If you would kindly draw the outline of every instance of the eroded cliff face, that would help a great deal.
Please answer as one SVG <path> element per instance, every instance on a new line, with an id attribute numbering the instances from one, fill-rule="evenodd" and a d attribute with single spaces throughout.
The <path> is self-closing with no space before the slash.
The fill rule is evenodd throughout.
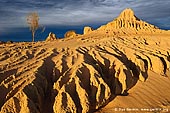
<path id="1" fill-rule="evenodd" d="M 92 112 L 104 106 L 117 95 L 128 96 L 128 90 L 134 87 L 138 81 L 146 81 L 148 77 L 148 69 L 162 76 L 168 76 L 170 60 L 169 49 L 170 41 L 169 35 L 162 35 L 164 34 L 142 36 L 138 35 L 132 36 L 125 35 L 120 37 L 119 35 L 112 34 L 112 29 L 116 30 L 119 25 L 124 30 L 123 26 L 127 29 L 134 29 L 139 33 L 138 27 L 133 27 L 132 23 L 137 25 L 140 20 L 135 17 L 133 12 L 129 9 L 127 9 L 113 22 L 115 25 L 108 24 L 88 34 L 75 36 L 77 38 L 61 39 L 52 41 L 32 43 L 22 43 L 4 44 L 0 45 L 0 107 L 2 113 L 10 112 L 15 113 L 29 112 L 32 113 L 59 113 L 64 112 L 81 113 Z M 156 27 L 148 25 L 143 27 L 151 28 L 160 31 Z M 109 28 L 110 31 L 104 32 Z M 142 30 L 142 23 L 140 28 Z M 124 25 L 123 22 L 128 24 Z"/>
<path id="2" fill-rule="evenodd" d="M 115 33 L 130 34 L 139 34 L 146 33 L 144 34 L 148 33 L 146 34 L 155 33 L 160 33 L 161 31 L 160 29 L 153 25 L 146 23 L 148 22 L 143 21 L 136 17 L 133 10 L 129 8 L 128 8 L 121 12 L 121 13 L 118 17 L 111 22 L 110 22 L 106 25 L 104 25 L 97 30 L 99 30 L 114 31 Z"/>

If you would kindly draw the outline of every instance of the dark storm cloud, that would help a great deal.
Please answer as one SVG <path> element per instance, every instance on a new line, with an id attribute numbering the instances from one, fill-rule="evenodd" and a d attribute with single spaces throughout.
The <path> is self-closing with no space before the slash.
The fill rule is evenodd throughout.
<path id="1" fill-rule="evenodd" d="M 36 11 L 39 13 L 40 17 L 40 22 L 45 25 L 72 25 L 97 24 L 101 24 L 111 20 L 117 16 L 124 9 L 128 7 L 134 8 L 133 9 L 138 17 L 143 19 L 154 24 L 155 22 L 158 26 L 165 27 L 170 27 L 165 23 L 170 23 L 170 9 L 169 4 L 170 6 L 170 0 L 5 0 L 1 0 L 0 3 L 0 32 L 2 32 L 8 30 L 7 28 L 19 27 L 25 27 L 26 25 L 25 19 L 26 15 L 30 12 Z"/>

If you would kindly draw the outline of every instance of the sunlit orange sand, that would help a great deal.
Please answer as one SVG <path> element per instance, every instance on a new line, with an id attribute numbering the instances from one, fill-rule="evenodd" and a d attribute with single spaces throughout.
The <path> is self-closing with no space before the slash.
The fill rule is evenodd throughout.
<path id="1" fill-rule="evenodd" d="M 46 41 L 33 43 L 27 42 L 8 44 L 0 44 L 0 107 L 2 113 L 62 113 L 67 112 L 71 113 L 102 112 L 108 113 L 121 112 L 164 112 L 162 111 L 170 112 L 170 59 L 170 31 L 161 30 L 153 25 L 147 23 L 137 18 L 131 9 L 126 9 L 121 13 L 119 17 L 95 30 L 89 27 L 84 27 L 84 35 L 76 34 L 73 32 L 68 32 L 64 39 L 56 39 L 54 34 L 50 33 Z"/>

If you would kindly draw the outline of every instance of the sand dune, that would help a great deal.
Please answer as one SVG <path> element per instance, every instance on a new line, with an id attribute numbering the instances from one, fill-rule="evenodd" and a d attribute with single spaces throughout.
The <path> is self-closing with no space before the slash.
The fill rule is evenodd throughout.
<path id="1" fill-rule="evenodd" d="M 91 30 L 81 35 L 76 35 L 63 39 L 56 39 L 52 41 L 48 40 L 43 42 L 29 43 L 24 42 L 9 44 L 0 44 L 0 107 L 2 113 L 10 112 L 15 113 L 31 112 L 36 113 L 57 113 L 68 112 L 77 113 L 95 112 L 115 112 L 115 107 L 120 107 L 125 108 L 129 107 L 133 108 L 152 108 L 156 107 L 165 108 L 170 108 L 170 82 L 169 78 L 170 74 L 169 70 L 170 66 L 170 54 L 169 56 L 170 48 L 170 32 L 168 31 L 161 30 L 149 24 L 145 25 L 149 27 L 138 27 L 140 28 L 125 26 L 121 26 L 119 30 L 114 24 L 108 24 L 96 30 Z M 133 21 L 135 23 L 139 21 L 144 25 L 141 20 L 137 19 L 131 9 L 126 9 L 120 16 L 124 21 L 128 21 L 126 14 L 134 16 Z M 149 29 L 153 32 L 149 32 L 145 29 Z M 132 28 L 135 32 L 131 32 Z M 142 34 L 145 32 L 146 30 L 146 34 Z"/>
<path id="2" fill-rule="evenodd" d="M 157 113 L 164 112 L 169 113 L 170 108 L 169 95 L 170 92 L 169 87 L 170 89 L 169 81 L 170 79 L 166 77 L 160 75 L 152 71 L 149 71 L 149 75 L 147 81 L 145 82 L 138 82 L 133 88 L 129 90 L 129 95 L 127 96 L 117 96 L 116 98 L 103 108 L 96 112 L 97 113 L 112 113 L 116 112 L 121 113 L 134 113 L 145 112 L 152 113 L 159 112 Z"/>

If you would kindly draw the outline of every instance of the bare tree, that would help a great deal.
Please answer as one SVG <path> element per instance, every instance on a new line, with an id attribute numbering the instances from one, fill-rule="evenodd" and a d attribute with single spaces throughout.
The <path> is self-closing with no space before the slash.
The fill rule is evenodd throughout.
<path id="1" fill-rule="evenodd" d="M 35 33 L 39 26 L 39 17 L 37 12 L 31 12 L 33 13 L 29 13 L 27 16 L 27 23 L 29 26 L 32 33 L 32 42 L 34 42 Z"/>

